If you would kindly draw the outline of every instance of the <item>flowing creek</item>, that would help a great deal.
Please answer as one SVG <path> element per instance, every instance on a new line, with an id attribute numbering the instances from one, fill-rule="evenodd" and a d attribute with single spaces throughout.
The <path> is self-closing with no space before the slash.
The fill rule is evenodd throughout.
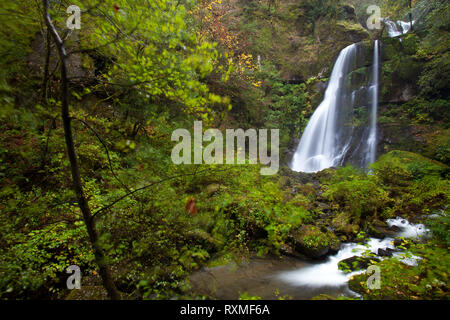
<path id="1" fill-rule="evenodd" d="M 359 296 L 348 288 L 348 281 L 351 276 L 366 270 L 357 271 L 347 274 L 337 268 L 339 261 L 355 256 L 360 256 L 367 250 L 377 254 L 378 249 L 384 249 L 388 248 L 396 250 L 393 244 L 394 238 L 386 237 L 382 239 L 370 238 L 366 245 L 355 243 L 343 243 L 338 253 L 328 257 L 323 261 L 303 260 L 288 256 L 264 258 L 252 258 L 239 264 L 234 263 L 212 268 L 203 268 L 192 275 L 191 280 L 192 290 L 195 294 L 211 296 L 220 299 L 238 299 L 240 294 L 245 292 L 252 296 L 258 296 L 264 299 L 275 299 L 286 295 L 296 300 L 310 299 L 320 294 L 325 294 L 335 297 L 342 295 L 353 297 Z M 395 237 L 415 238 L 426 236 L 428 231 L 423 224 L 412 224 L 401 218 L 387 220 L 388 226 L 395 226 L 400 228 Z M 392 254 L 397 257 L 404 263 L 414 266 L 420 258 L 412 256 L 404 257 L 402 251 L 397 251 Z M 381 260 L 390 258 L 377 257 Z"/>

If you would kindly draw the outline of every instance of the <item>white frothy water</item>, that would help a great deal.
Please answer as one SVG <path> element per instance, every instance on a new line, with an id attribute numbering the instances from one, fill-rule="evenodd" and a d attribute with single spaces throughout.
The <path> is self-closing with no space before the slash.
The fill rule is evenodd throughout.
<path id="1" fill-rule="evenodd" d="M 399 237 L 409 238 L 413 238 L 424 237 L 428 235 L 430 231 L 422 224 L 412 224 L 405 219 L 398 217 L 394 219 L 389 219 L 386 221 L 389 227 L 394 226 L 395 226 L 401 229 L 401 231 L 396 235 Z"/>
<path id="2" fill-rule="evenodd" d="M 319 287 L 340 287 L 346 285 L 351 276 L 364 272 L 364 270 L 360 270 L 349 273 L 345 273 L 338 268 L 338 263 L 343 260 L 355 256 L 361 256 L 368 251 L 377 254 L 378 249 L 387 249 L 385 248 L 395 249 L 393 238 L 387 238 L 381 239 L 370 238 L 366 245 L 354 243 L 347 243 L 342 245 L 338 253 L 332 256 L 329 256 L 325 262 L 313 265 L 297 270 L 284 272 L 276 275 L 280 280 L 296 286 Z M 422 224 L 413 225 L 406 220 L 401 218 L 396 218 L 387 220 L 388 226 L 396 226 L 400 228 L 400 232 L 396 236 L 408 238 L 416 238 L 420 236 L 424 236 L 430 231 Z M 404 257 L 402 252 L 394 252 L 393 256 L 398 258 L 402 262 L 409 265 L 414 266 L 420 258 L 416 256 Z M 384 257 L 376 257 L 380 259 L 384 259 Z"/>
<path id="3" fill-rule="evenodd" d="M 364 49 L 359 43 L 353 44 L 343 49 L 340 53 L 333 68 L 329 83 L 325 93 L 324 99 L 314 112 L 305 129 L 291 163 L 291 170 L 312 173 L 328 168 L 342 165 L 348 161 L 350 156 L 353 160 L 358 159 L 358 165 L 365 167 L 369 164 L 374 162 L 376 158 L 377 134 L 376 130 L 378 99 L 380 56 L 380 43 L 376 39 L 374 47 L 372 74 L 372 80 L 369 87 L 364 85 L 359 88 L 355 88 L 355 79 L 359 79 L 353 72 L 361 68 L 361 53 L 364 53 Z M 369 130 L 362 134 L 354 129 L 353 121 L 355 117 L 354 108 L 359 106 L 363 107 L 370 106 L 370 120 L 367 126 Z M 356 96 L 359 91 L 360 102 L 356 102 Z M 361 97 L 367 100 L 361 105 Z M 360 95 L 367 90 L 367 95 Z"/>
<path id="4" fill-rule="evenodd" d="M 410 22 L 398 21 L 397 20 L 397 24 L 401 26 L 402 30 L 403 35 L 404 34 L 408 33 L 411 29 L 411 24 Z M 412 21 L 412 25 L 414 25 L 415 21 Z"/>
<path id="5" fill-rule="evenodd" d="M 384 21 L 385 26 L 386 24 L 386 29 L 388 33 L 389 37 L 393 38 L 396 37 L 397 37 L 403 34 L 401 31 L 399 31 L 397 24 L 393 21 L 386 19 Z"/>
<path id="6" fill-rule="evenodd" d="M 366 163 L 370 164 L 375 162 L 376 158 L 376 152 L 377 142 L 376 144 L 377 136 L 377 118 L 378 102 L 379 80 L 379 66 L 380 62 L 379 47 L 379 40 L 375 40 L 374 51 L 373 64 L 373 68 L 372 72 L 373 76 L 371 91 L 372 104 L 370 128 L 370 132 L 369 137 L 367 141 L 367 146 L 368 150 L 367 155 L 368 159 L 367 159 Z"/>
<path id="7" fill-rule="evenodd" d="M 345 153 L 345 149 L 339 148 L 337 141 L 338 135 L 336 125 L 337 112 L 339 112 L 340 98 L 345 96 L 345 83 L 346 77 L 352 69 L 352 63 L 356 56 L 356 44 L 352 44 L 341 51 L 336 62 L 332 72 L 329 84 L 326 90 L 324 99 L 312 116 L 302 136 L 298 147 L 292 162 L 292 170 L 306 172 L 316 172 L 329 167 L 336 165 Z"/>
<path id="8" fill-rule="evenodd" d="M 408 33 L 411 29 L 411 22 L 399 21 L 395 22 L 387 18 L 386 19 L 382 19 L 386 27 L 389 37 L 394 38 L 402 35 Z M 412 25 L 414 25 L 415 21 L 412 21 Z"/>

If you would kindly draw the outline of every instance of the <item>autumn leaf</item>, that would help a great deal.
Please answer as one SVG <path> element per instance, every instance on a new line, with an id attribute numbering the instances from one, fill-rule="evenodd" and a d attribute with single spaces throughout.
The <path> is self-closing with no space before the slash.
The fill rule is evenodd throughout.
<path id="1" fill-rule="evenodd" d="M 189 212 L 191 215 L 195 215 L 197 213 L 198 209 L 196 206 L 194 199 L 191 196 L 186 203 L 185 208 L 185 210 Z"/>

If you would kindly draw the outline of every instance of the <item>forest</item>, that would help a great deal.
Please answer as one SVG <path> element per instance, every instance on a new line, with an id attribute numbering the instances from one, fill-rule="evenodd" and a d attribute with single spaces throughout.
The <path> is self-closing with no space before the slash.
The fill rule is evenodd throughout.
<path id="1" fill-rule="evenodd" d="M 450 2 L 441 0 L 1 0 L 0 9 L 0 300 L 449 300 L 448 274 L 450 270 L 450 99 Z"/>

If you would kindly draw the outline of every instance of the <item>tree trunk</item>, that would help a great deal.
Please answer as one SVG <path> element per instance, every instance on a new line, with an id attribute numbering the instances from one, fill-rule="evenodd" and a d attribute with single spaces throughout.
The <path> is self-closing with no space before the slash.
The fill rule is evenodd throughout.
<path id="1" fill-rule="evenodd" d="M 45 105 L 47 102 L 47 86 L 49 74 L 49 68 L 51 52 L 51 35 L 49 30 L 47 26 L 46 39 L 46 54 L 44 70 L 44 75 L 42 89 L 43 90 L 42 95 L 42 100 Z"/>
<path id="2" fill-rule="evenodd" d="M 48 12 L 49 4 L 49 0 L 43 0 L 44 4 L 44 17 L 49 33 L 50 31 L 57 48 L 61 63 L 61 77 L 62 119 L 64 128 L 64 132 L 68 155 L 70 162 L 73 183 L 73 187 L 76 194 L 80 209 L 82 213 L 93 249 L 96 262 L 99 268 L 99 272 L 102 278 L 103 284 L 110 298 L 114 300 L 120 299 L 120 295 L 112 279 L 111 273 L 105 261 L 104 253 L 98 241 L 98 234 L 96 228 L 94 219 L 92 217 L 89 205 L 84 195 L 80 174 L 78 162 L 75 150 L 69 112 L 68 98 L 69 96 L 68 89 L 67 66 L 67 56 L 64 44 L 51 20 L 50 16 Z"/>

